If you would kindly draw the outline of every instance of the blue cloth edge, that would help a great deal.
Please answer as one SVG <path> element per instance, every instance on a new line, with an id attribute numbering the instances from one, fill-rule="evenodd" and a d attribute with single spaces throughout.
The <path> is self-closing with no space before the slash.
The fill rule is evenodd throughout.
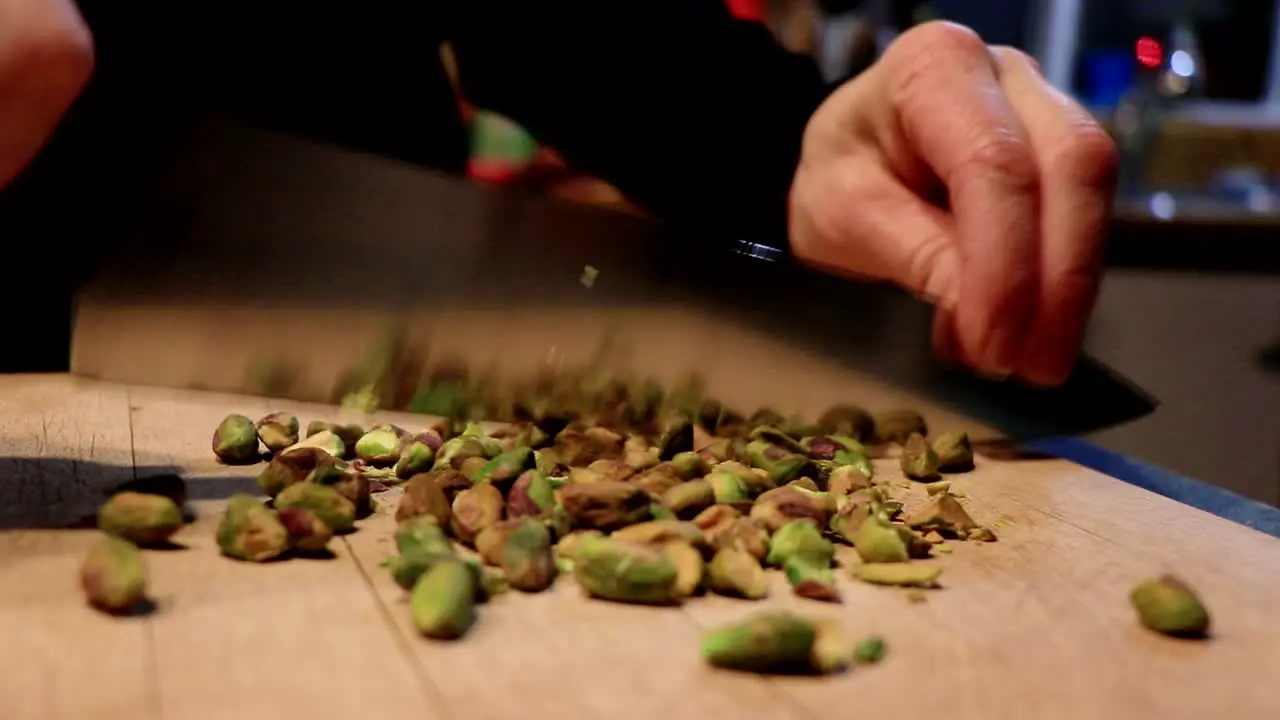
<path id="1" fill-rule="evenodd" d="M 1275 537 L 1280 538 L 1280 508 L 1273 507 L 1201 481 L 1193 479 L 1147 463 L 1135 460 L 1087 441 L 1076 438 L 1056 438 L 1024 443 L 1023 447 L 1067 460 L 1130 484 Z"/>

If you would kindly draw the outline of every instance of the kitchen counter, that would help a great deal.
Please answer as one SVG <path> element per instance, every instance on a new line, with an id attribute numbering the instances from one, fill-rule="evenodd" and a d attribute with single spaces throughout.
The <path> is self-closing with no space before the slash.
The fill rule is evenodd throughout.
<path id="1" fill-rule="evenodd" d="M 963 543 L 935 561 L 946 568 L 941 588 L 922 603 L 909 603 L 900 590 L 859 584 L 838 571 L 842 605 L 800 600 L 781 584 L 761 603 L 698 597 L 679 608 L 643 608 L 586 600 L 570 579 L 539 595 L 507 594 L 480 608 L 480 620 L 467 639 L 453 643 L 427 641 L 411 631 L 404 595 L 378 563 L 392 551 L 393 518 L 384 509 L 332 544 L 336 558 L 250 565 L 219 557 L 212 535 L 220 508 L 234 491 L 254 491 L 259 467 L 230 468 L 216 464 L 209 450 L 210 431 L 229 412 L 297 411 L 302 420 L 339 418 L 337 408 L 255 398 L 102 383 L 54 375 L 0 377 L 0 635 L 5 638 L 0 685 L 4 718 L 182 719 L 315 717 L 586 718 L 815 718 L 849 706 L 868 716 L 1068 718 L 1259 718 L 1280 716 L 1273 669 L 1280 664 L 1280 630 L 1271 611 L 1280 590 L 1280 539 L 1065 460 L 979 458 L 977 471 L 955 479 L 974 518 L 1000 535 L 996 543 Z M 120 482 L 168 471 L 184 476 L 197 518 L 175 538 L 184 549 L 147 552 L 158 611 L 146 617 L 109 619 L 85 607 L 75 584 L 76 568 L 96 532 L 55 529 L 92 511 L 104 490 Z M 708 669 L 697 656 L 700 632 L 766 607 L 784 607 L 839 620 L 856 636 L 879 632 L 890 646 L 884 663 L 828 678 L 761 678 Z M 1167 570 L 1183 576 L 1201 591 L 1213 613 L 1214 637 L 1202 644 L 1164 638 L 1139 628 L 1125 595 L 1135 582 Z M 424 419 L 386 414 L 384 419 L 419 427 Z M 898 478 L 893 461 L 879 462 L 881 477 Z M 909 507 L 924 497 L 918 486 L 903 491 Z M 1270 516 L 1253 523 L 1275 532 Z"/>

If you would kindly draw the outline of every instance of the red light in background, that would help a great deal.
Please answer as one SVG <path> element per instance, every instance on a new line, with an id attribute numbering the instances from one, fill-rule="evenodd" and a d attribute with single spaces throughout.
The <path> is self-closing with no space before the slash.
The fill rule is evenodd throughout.
<path id="1" fill-rule="evenodd" d="M 1163 62 L 1163 48 L 1160 42 L 1155 38 L 1148 36 L 1143 36 L 1136 41 L 1135 52 L 1136 58 L 1139 64 L 1147 68 L 1155 68 L 1160 66 Z"/>

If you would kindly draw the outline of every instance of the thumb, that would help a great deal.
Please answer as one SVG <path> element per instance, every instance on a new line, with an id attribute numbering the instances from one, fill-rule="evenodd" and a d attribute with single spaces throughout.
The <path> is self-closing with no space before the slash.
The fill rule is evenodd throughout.
<path id="1" fill-rule="evenodd" d="M 797 258 L 837 274 L 862 276 L 891 281 L 935 304 L 951 309 L 959 295 L 960 259 L 954 226 L 949 214 L 914 194 L 898 177 L 876 163 L 848 157 L 799 174 L 792 193 L 792 247 Z"/>

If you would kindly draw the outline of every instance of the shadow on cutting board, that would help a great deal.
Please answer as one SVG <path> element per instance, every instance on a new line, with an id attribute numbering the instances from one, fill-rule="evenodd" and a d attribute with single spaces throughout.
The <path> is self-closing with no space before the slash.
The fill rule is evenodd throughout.
<path id="1" fill-rule="evenodd" d="M 203 475 L 195 482 L 185 481 L 180 475 L 180 468 L 169 466 L 143 466 L 135 467 L 59 458 L 29 457 L 0 457 L 0 518 L 0 530 L 88 528 L 95 527 L 97 510 L 106 499 L 117 492 L 129 490 L 165 495 L 181 506 L 188 521 L 195 519 L 186 503 L 195 500 L 225 499 L 236 493 L 246 492 L 257 495 L 259 490 L 255 477 L 240 475 L 212 476 Z"/>

